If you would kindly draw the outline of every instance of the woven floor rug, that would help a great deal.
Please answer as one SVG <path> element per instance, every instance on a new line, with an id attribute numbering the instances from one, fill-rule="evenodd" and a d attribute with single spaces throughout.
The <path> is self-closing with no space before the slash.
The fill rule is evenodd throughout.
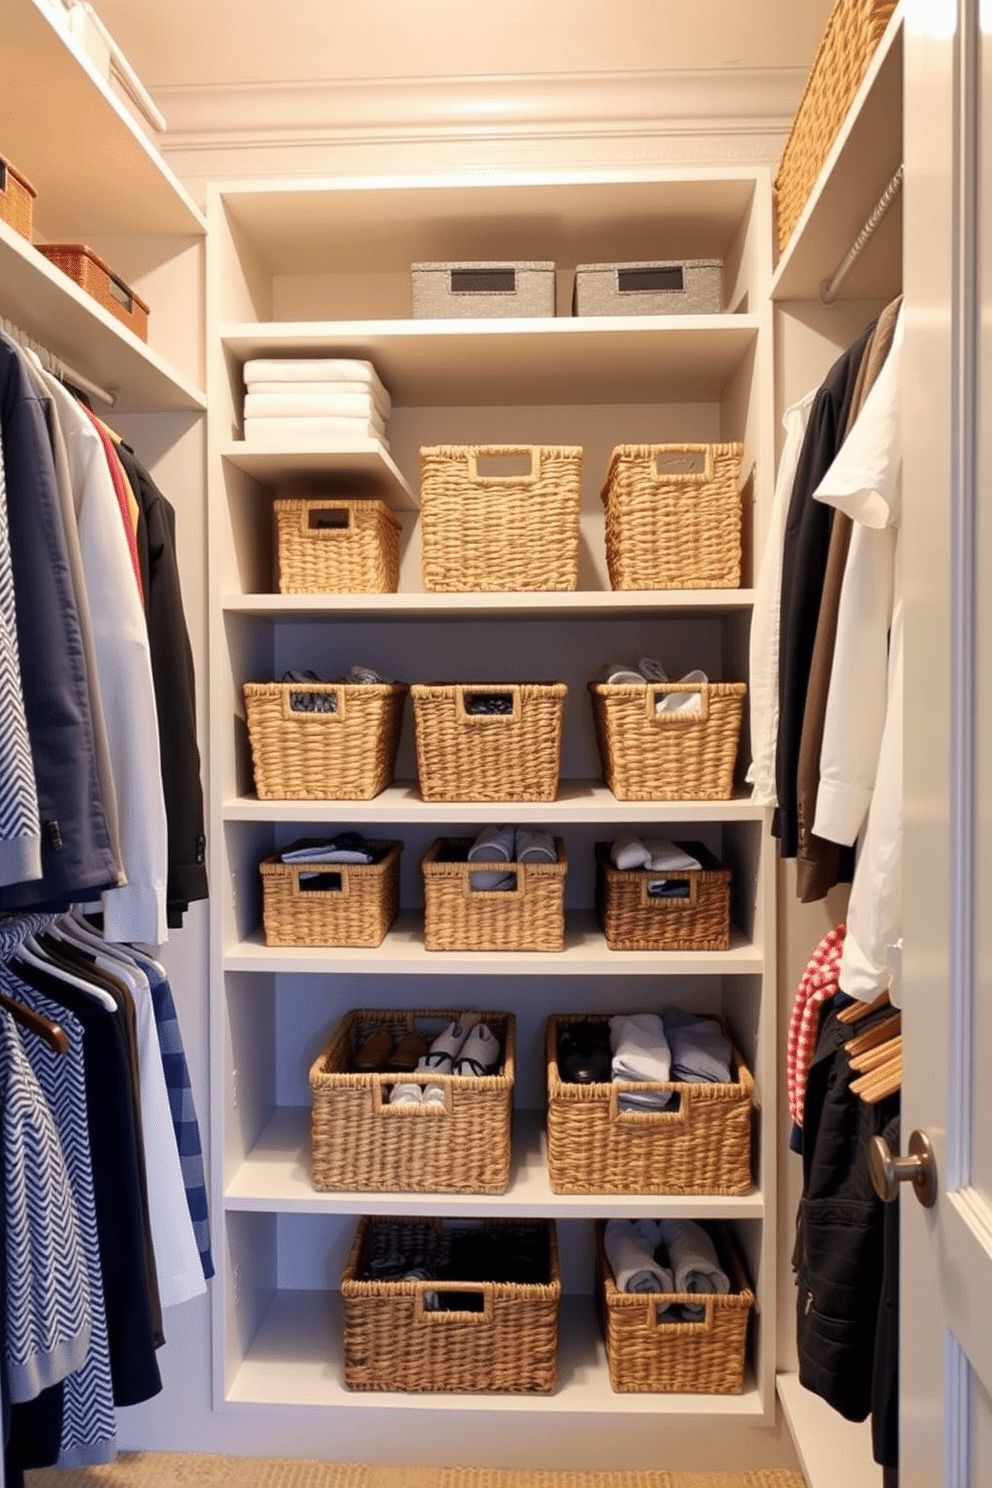
<path id="1" fill-rule="evenodd" d="M 320 1488 L 807 1488 L 802 1474 L 782 1469 L 706 1473 L 654 1471 L 547 1471 L 322 1463 L 309 1460 L 274 1460 L 203 1454 L 123 1453 L 114 1464 L 72 1471 L 41 1469 L 25 1473 L 25 1488 L 193 1488 Z"/>

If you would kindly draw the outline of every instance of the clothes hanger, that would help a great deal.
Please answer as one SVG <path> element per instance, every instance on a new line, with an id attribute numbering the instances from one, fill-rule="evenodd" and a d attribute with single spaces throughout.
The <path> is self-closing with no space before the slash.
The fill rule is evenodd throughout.
<path id="1" fill-rule="evenodd" d="M 883 1019 L 864 1032 L 845 1043 L 844 1048 L 849 1057 L 856 1057 L 883 1044 L 901 1032 L 901 1014 L 897 1009 L 892 1016 Z"/>
<path id="2" fill-rule="evenodd" d="M 844 1008 L 836 1014 L 837 1021 L 843 1024 L 855 1024 L 862 1021 L 867 1017 L 883 1008 L 889 1004 L 889 993 L 887 988 L 870 1003 L 855 1001 Z"/>
<path id="3" fill-rule="evenodd" d="M 69 1040 L 61 1026 L 13 999 L 5 993 L 0 992 L 0 1004 L 20 1026 L 39 1037 L 58 1055 L 64 1055 L 69 1049 Z"/>
<path id="4" fill-rule="evenodd" d="M 117 1013 L 118 1009 L 113 999 L 100 987 L 69 971 L 57 962 L 46 956 L 33 937 L 28 936 L 21 944 L 12 959 L 34 967 L 69 984 L 84 992 L 99 1002 L 109 1011 Z"/>

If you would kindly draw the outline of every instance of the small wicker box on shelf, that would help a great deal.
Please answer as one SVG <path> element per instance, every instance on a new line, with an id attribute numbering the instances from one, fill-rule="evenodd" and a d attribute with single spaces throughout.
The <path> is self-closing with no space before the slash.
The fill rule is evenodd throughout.
<path id="1" fill-rule="evenodd" d="M 279 593 L 394 593 L 398 587 L 400 521 L 383 501 L 372 499 L 306 499 L 282 498 L 273 503 Z"/>
<path id="2" fill-rule="evenodd" d="M 615 796 L 622 800 L 726 800 L 732 797 L 746 684 L 721 682 L 617 683 L 589 683 L 598 748 L 604 780 Z M 700 694 L 700 706 L 694 711 L 658 712 L 658 704 L 670 693 Z"/>
<path id="3" fill-rule="evenodd" d="M 425 801 L 554 801 L 558 788 L 566 685 L 558 683 L 485 684 L 414 684 L 411 688 L 420 792 Z"/>
<path id="4" fill-rule="evenodd" d="M 557 1056 L 559 1029 L 580 1020 L 580 1015 L 549 1016 L 546 1032 L 548 1170 L 550 1186 L 557 1193 L 741 1195 L 751 1189 L 751 1135 L 754 1082 L 737 1049 L 732 1050 L 733 1083 L 616 1081 L 586 1084 L 565 1081 L 559 1071 Z M 677 1099 L 674 1108 L 652 1111 L 620 1111 L 619 1098 L 622 1090 L 669 1092 Z M 581 1015 L 583 1021 L 608 1023 L 610 1014 Z"/>
<path id="5" fill-rule="evenodd" d="M 424 945 L 430 951 L 463 950 L 502 951 L 522 950 L 555 952 L 564 949 L 564 889 L 568 866 L 564 842 L 554 837 L 557 861 L 522 862 L 467 860 L 472 838 L 443 837 L 434 841 L 421 860 L 424 883 Z M 495 871 L 515 878 L 514 886 L 506 890 L 474 890 L 471 875 Z"/>
<path id="6" fill-rule="evenodd" d="M 321 861 L 315 854 L 314 859 L 284 862 L 278 853 L 264 859 L 259 866 L 263 889 L 263 928 L 267 945 L 284 946 L 373 947 L 380 945 L 398 912 L 401 841 L 366 839 L 375 860 L 369 864 Z M 309 845 L 303 840 L 292 845 L 299 850 Z"/>
<path id="7" fill-rule="evenodd" d="M 744 445 L 732 444 L 660 444 L 620 445 L 613 452 L 600 495 L 605 509 L 605 537 L 608 572 L 613 590 L 650 590 L 739 588 L 741 575 L 741 501 L 739 482 Z"/>
<path id="8" fill-rule="evenodd" d="M 780 255 L 785 250 L 873 56 L 896 9 L 897 0 L 837 0 L 829 16 L 791 126 L 774 182 L 774 195 L 777 245 Z"/>
<path id="9" fill-rule="evenodd" d="M 147 340 L 149 307 L 137 294 L 94 250 L 83 244 L 73 243 L 38 244 L 39 251 L 105 309 L 142 340 Z"/>
<path id="10" fill-rule="evenodd" d="M 610 843 L 596 843 L 596 912 L 607 943 L 611 950 L 728 950 L 730 943 L 730 895 L 731 873 L 701 843 L 687 842 L 679 845 L 700 863 L 700 868 L 657 871 L 647 868 L 618 869 L 612 861 Z M 650 885 L 662 878 L 670 885 L 683 886 L 680 898 L 651 894 Z"/>
<path id="11" fill-rule="evenodd" d="M 710 1295 L 623 1292 L 617 1289 L 604 1244 L 605 1222 L 596 1222 L 596 1305 L 606 1349 L 611 1385 L 614 1392 L 740 1394 L 744 1384 L 748 1328 L 755 1297 L 725 1225 L 711 1229 L 719 1257 L 732 1284 L 730 1293 Z M 658 1305 L 670 1307 L 688 1304 L 704 1304 L 703 1319 L 673 1320 Z"/>
<path id="12" fill-rule="evenodd" d="M 245 683 L 243 688 L 256 789 L 260 799 L 285 800 L 364 800 L 373 798 L 392 782 L 401 729 L 404 701 L 409 687 L 404 683 L 352 684 L 309 682 Z"/>
<path id="13" fill-rule="evenodd" d="M 555 1387 L 560 1303 L 562 1290 L 555 1224 L 545 1219 L 484 1219 L 483 1234 L 500 1257 L 525 1257 L 524 1274 L 538 1274 L 541 1280 L 436 1280 L 458 1243 L 457 1223 L 421 1218 L 375 1216 L 361 1219 L 340 1285 L 344 1304 L 344 1376 L 348 1389 L 423 1392 L 501 1393 L 551 1393 Z M 378 1258 L 403 1257 L 409 1268 L 427 1273 L 424 1280 L 374 1276 Z M 441 1299 L 443 1306 L 432 1308 L 432 1298 Z"/>
<path id="14" fill-rule="evenodd" d="M 583 448 L 521 445 L 475 445 L 421 447 L 421 527 L 423 588 L 429 592 L 574 591 L 578 581 L 579 526 Z M 494 461 L 528 459 L 530 468 L 523 474 L 481 474 L 479 460 Z"/>
<path id="15" fill-rule="evenodd" d="M 0 218 L 30 242 L 32 237 L 33 205 L 36 195 L 35 189 L 23 174 L 8 161 L 0 157 Z"/>
<path id="16" fill-rule="evenodd" d="M 515 1076 L 515 1017 L 507 1012 L 486 1012 L 482 1018 L 501 1044 L 501 1061 L 494 1073 L 478 1076 L 422 1072 L 358 1071 L 352 1068 L 352 1057 L 367 1039 L 384 1028 L 398 1041 L 410 1031 L 429 1033 L 460 1017 L 456 1010 L 401 1011 L 356 1010 L 347 1014 L 310 1068 L 312 1171 L 314 1187 L 323 1190 L 490 1193 L 504 1193 L 509 1180 Z M 389 1104 L 389 1090 L 399 1081 L 429 1083 L 442 1089 L 443 1103 Z"/>

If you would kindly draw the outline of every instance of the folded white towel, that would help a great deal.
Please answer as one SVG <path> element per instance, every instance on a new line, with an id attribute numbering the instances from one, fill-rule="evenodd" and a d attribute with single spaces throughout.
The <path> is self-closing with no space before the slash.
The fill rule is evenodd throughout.
<path id="1" fill-rule="evenodd" d="M 616 1080 L 667 1082 L 670 1074 L 670 1053 L 661 1017 L 656 1014 L 645 1013 L 630 1015 L 616 1015 L 610 1018 L 610 1038 L 612 1054 L 612 1076 Z"/>
<path id="2" fill-rule="evenodd" d="M 681 714 L 701 712 L 702 707 L 702 697 L 699 691 L 688 692 L 670 691 L 656 698 L 655 712 L 661 714 L 677 713 Z M 706 674 L 699 670 L 692 670 L 677 681 L 697 685 L 705 684 L 708 680 Z"/>
<path id="3" fill-rule="evenodd" d="M 646 1219 L 635 1221 L 612 1219 L 607 1222 L 604 1232 L 604 1245 L 618 1291 L 644 1293 L 671 1293 L 673 1289 L 673 1273 L 654 1258 L 659 1236 L 659 1226 L 657 1221 Z"/>
<path id="4" fill-rule="evenodd" d="M 513 825 L 505 826 L 488 826 L 482 829 L 468 850 L 468 861 L 499 862 L 511 862 L 515 856 L 516 832 Z M 472 889 L 485 892 L 511 890 L 516 887 L 516 873 L 505 874 L 495 870 L 472 872 L 469 876 Z"/>
<path id="5" fill-rule="evenodd" d="M 368 392 L 340 394 L 332 390 L 319 394 L 291 392 L 287 383 L 285 392 L 276 394 L 246 393 L 244 400 L 244 417 L 304 417 L 323 416 L 359 418 L 374 423 L 385 423 L 385 416 Z"/>
<path id="6" fill-rule="evenodd" d="M 353 395 L 360 394 L 371 398 L 374 405 L 384 417 L 388 417 L 392 411 L 391 397 L 381 384 L 376 387 L 363 380 L 296 380 L 290 381 L 254 380 L 246 384 L 246 392 L 255 395 L 286 395 L 291 394 L 304 396 Z"/>
<path id="7" fill-rule="evenodd" d="M 668 1219 L 660 1222 L 660 1242 L 668 1256 L 673 1272 L 674 1288 L 677 1293 L 700 1294 L 729 1294 L 730 1280 L 722 1269 L 711 1238 L 702 1226 L 691 1220 Z"/>
<path id="8" fill-rule="evenodd" d="M 518 862 L 557 862 L 557 852 L 553 835 L 547 831 L 538 829 L 534 830 L 519 828 L 516 834 L 516 858 Z"/>
<path id="9" fill-rule="evenodd" d="M 654 838 L 643 838 L 643 844 L 649 855 L 649 860 L 646 866 L 655 871 L 683 872 L 700 869 L 701 865 L 697 859 L 669 840 Z"/>
<path id="10" fill-rule="evenodd" d="M 290 382 L 301 380 L 326 382 L 357 381 L 375 388 L 377 392 L 387 393 L 373 364 L 367 360 L 351 358 L 257 358 L 246 361 L 243 367 L 243 375 L 246 386 L 259 381 Z"/>
<path id="11" fill-rule="evenodd" d="M 641 839 L 630 833 L 624 833 L 612 844 L 611 855 L 612 861 L 617 868 L 624 871 L 645 867 L 650 864 L 651 854 Z"/>
<path id="12" fill-rule="evenodd" d="M 252 418 L 244 420 L 244 437 L 247 442 L 284 441 L 302 441 L 340 443 L 371 440 L 388 449 L 388 443 L 384 437 L 384 426 L 380 423 L 354 418 L 333 418 L 325 416 L 312 418 Z"/>

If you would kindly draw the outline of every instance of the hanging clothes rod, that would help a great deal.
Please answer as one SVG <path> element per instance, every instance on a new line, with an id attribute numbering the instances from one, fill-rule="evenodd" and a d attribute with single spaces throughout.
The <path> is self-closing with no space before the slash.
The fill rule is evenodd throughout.
<path id="1" fill-rule="evenodd" d="M 823 304 L 830 305 L 835 301 L 841 284 L 880 224 L 902 186 L 905 167 L 900 165 L 860 231 L 852 246 L 831 277 L 821 283 L 820 297 Z"/>
<path id="2" fill-rule="evenodd" d="M 7 318 L 0 315 L 0 329 L 24 349 L 33 351 L 46 369 L 54 375 L 112 408 L 116 402 L 116 393 L 106 390 L 73 368 L 69 364 Z"/>

